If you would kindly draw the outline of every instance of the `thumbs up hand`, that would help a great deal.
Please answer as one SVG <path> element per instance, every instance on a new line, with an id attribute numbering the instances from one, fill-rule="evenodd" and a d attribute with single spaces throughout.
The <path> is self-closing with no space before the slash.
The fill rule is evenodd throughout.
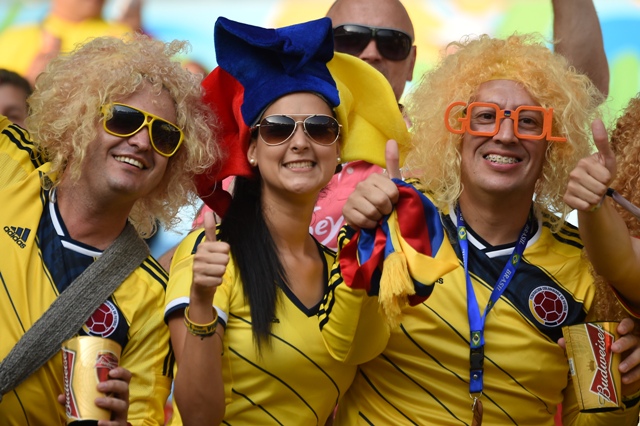
<path id="1" fill-rule="evenodd" d="M 616 173 L 616 161 L 615 156 L 609 144 L 607 132 L 604 125 L 600 119 L 596 119 L 592 124 L 592 130 L 595 144 L 598 150 L 597 152 L 588 157 L 581 159 L 569 177 L 569 181 L 564 198 L 565 203 L 571 207 L 580 211 L 587 212 L 595 210 L 600 206 L 608 188 Z"/>
<path id="2" fill-rule="evenodd" d="M 385 215 L 391 213 L 394 205 L 398 200 L 399 194 L 397 187 L 389 178 L 402 178 L 399 166 L 399 155 L 397 143 L 393 140 L 389 140 L 386 145 L 385 156 L 387 168 L 383 174 L 373 174 L 368 177 L 357 185 L 354 191 L 349 197 L 343 208 L 343 214 L 346 222 L 352 227 L 356 229 L 361 228 L 374 228 L 379 220 Z"/>
<path id="3" fill-rule="evenodd" d="M 193 280 L 191 288 L 191 294 L 192 304 L 195 298 L 202 300 L 206 300 L 209 305 L 212 302 L 216 289 L 222 282 L 222 278 L 225 272 L 229 259 L 230 246 L 225 242 L 221 242 L 217 241 L 216 232 L 216 222 L 213 212 L 207 212 L 204 217 L 205 240 L 200 243 L 194 256 L 193 271 Z"/>

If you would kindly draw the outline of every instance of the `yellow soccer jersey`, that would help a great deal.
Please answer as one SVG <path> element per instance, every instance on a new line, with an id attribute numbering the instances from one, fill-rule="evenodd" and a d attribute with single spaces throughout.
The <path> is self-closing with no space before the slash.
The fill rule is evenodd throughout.
<path id="1" fill-rule="evenodd" d="M 133 31 L 129 26 L 120 23 L 103 21 L 103 19 L 91 19 L 80 22 L 69 22 L 53 16 L 48 16 L 41 23 L 11 27 L 4 30 L 0 35 L 0 68 L 4 68 L 25 76 L 36 56 L 42 48 L 43 38 L 43 30 L 61 40 L 61 52 L 70 52 L 79 44 L 83 43 L 92 38 L 104 36 L 111 36 L 118 37 Z"/>
<path id="2" fill-rule="evenodd" d="M 263 347 L 261 357 L 257 356 L 252 336 L 250 311 L 245 301 L 241 282 L 232 257 L 221 285 L 215 293 L 214 304 L 225 327 L 223 362 L 223 375 L 226 404 L 224 424 L 243 425 L 287 424 L 310 425 L 323 425 L 350 384 L 356 369 L 334 360 L 327 351 L 322 340 L 318 325 L 317 306 L 308 310 L 288 289 L 279 291 L 280 302 L 277 307 L 271 337 L 271 348 Z M 204 236 L 204 231 L 200 230 L 192 233 L 181 243 L 174 256 L 167 294 L 166 318 L 170 313 L 187 305 L 192 279 L 193 252 Z M 319 245 L 327 269 L 331 267 L 335 254 Z M 171 425 L 181 424 L 176 407 Z"/>
<path id="3" fill-rule="evenodd" d="M 402 324 L 390 332 L 383 327 L 376 309 L 376 298 L 367 296 L 362 290 L 351 290 L 341 281 L 336 263 L 329 292 L 323 303 L 321 319 L 323 336 L 335 355 L 352 362 L 361 362 L 353 384 L 339 405 L 334 425 L 470 425 L 472 417 L 469 389 L 469 329 L 464 268 L 460 266 L 437 281 L 435 290 L 426 302 L 404 309 Z M 557 405 L 563 403 L 565 425 L 604 425 L 621 424 L 633 417 L 637 423 L 638 408 L 595 415 L 579 415 L 564 351 L 556 344 L 564 325 L 582 322 L 592 301 L 594 290 L 588 264 L 581 255 L 582 248 L 577 229 L 566 224 L 558 234 L 552 234 L 546 225 L 539 221 L 536 233 L 529 241 L 517 270 L 507 289 L 487 316 L 485 329 L 484 392 L 484 425 L 552 425 Z M 479 306 L 484 307 L 513 246 L 491 247 L 469 229 L 469 269 Z M 449 238 L 461 259 L 456 236 L 455 216 L 441 215 Z"/>
<path id="4" fill-rule="evenodd" d="M 64 280 L 71 270 L 60 266 L 66 259 L 58 254 L 69 252 L 69 259 L 80 259 L 76 267 L 100 255 L 98 250 L 74 241 L 67 235 L 58 235 L 66 229 L 56 213 L 55 204 L 48 201 L 48 192 L 41 189 L 41 175 L 49 170 L 49 164 L 45 164 L 16 183 L 4 186 L 0 182 L 0 196 L 5 202 L 0 212 L 0 308 L 0 360 L 4 358 L 19 339 L 42 315 L 60 293 L 60 279 Z M 169 332 L 163 320 L 164 296 L 167 278 L 166 273 L 153 258 L 149 257 L 121 285 L 104 305 L 108 310 L 111 327 L 102 327 L 94 323 L 85 327 L 124 344 L 120 364 L 131 371 L 129 420 L 132 425 L 162 425 L 164 421 L 163 405 L 170 391 L 172 367 L 172 354 L 169 343 Z M 63 369 L 61 355 L 57 354 L 35 373 L 16 388 L 4 396 L 0 406 L 0 425 L 63 425 L 67 422 L 64 407 L 57 402 L 57 396 L 63 393 Z M 4 163 L 23 173 L 30 162 L 30 152 L 21 148 L 12 152 L 4 130 L 0 136 L 0 158 L 8 152 L 16 163 Z M 18 160 L 21 151 L 26 159 Z"/>
<path id="5" fill-rule="evenodd" d="M 0 114 L 0 188 L 23 179 L 36 168 L 42 165 L 45 162 L 35 154 L 33 150 L 33 144 L 29 138 L 28 133 L 23 129 L 13 124 L 5 117 Z"/>

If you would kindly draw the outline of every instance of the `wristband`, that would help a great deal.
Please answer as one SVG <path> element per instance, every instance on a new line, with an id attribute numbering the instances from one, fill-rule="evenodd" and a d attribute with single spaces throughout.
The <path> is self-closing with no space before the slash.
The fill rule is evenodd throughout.
<path id="1" fill-rule="evenodd" d="M 213 321 L 207 324 L 198 324 L 191 321 L 188 314 L 189 310 L 189 306 L 186 306 L 184 313 L 184 322 L 187 329 L 192 335 L 201 337 L 201 341 L 206 337 L 212 336 L 216 330 L 218 319 L 218 315 L 216 309 L 212 307 L 214 315 Z"/>

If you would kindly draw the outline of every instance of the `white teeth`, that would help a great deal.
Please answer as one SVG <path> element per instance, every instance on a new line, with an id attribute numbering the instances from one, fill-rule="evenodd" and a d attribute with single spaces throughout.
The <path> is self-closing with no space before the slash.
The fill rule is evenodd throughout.
<path id="1" fill-rule="evenodd" d="M 285 166 L 288 168 L 294 169 L 303 168 L 309 168 L 313 167 L 313 162 L 309 161 L 301 161 L 299 162 L 295 162 L 287 163 Z"/>
<path id="2" fill-rule="evenodd" d="M 117 161 L 129 164 L 139 168 L 139 169 L 143 169 L 144 165 L 140 162 L 131 158 L 122 156 L 117 156 L 115 157 L 114 157 Z"/>
<path id="3" fill-rule="evenodd" d="M 494 154 L 490 154 L 484 157 L 486 159 L 491 162 L 495 163 L 504 164 L 512 164 L 517 163 L 521 160 L 519 160 L 513 157 L 506 157 Z"/>

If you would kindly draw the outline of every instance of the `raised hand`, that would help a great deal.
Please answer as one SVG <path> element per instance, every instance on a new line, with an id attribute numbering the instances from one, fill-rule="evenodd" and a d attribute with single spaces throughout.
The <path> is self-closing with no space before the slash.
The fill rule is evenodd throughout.
<path id="1" fill-rule="evenodd" d="M 216 232 L 216 224 L 213 212 L 207 212 L 204 217 L 205 240 L 199 244 L 194 257 L 193 272 L 193 280 L 191 288 L 191 305 L 198 301 L 206 301 L 210 306 L 217 287 L 222 283 L 222 279 L 229 261 L 229 256 L 230 246 L 225 242 L 221 242 L 217 241 Z"/>
<path id="2" fill-rule="evenodd" d="M 355 228 L 374 228 L 379 220 L 385 215 L 390 213 L 398 199 L 399 194 L 396 186 L 389 178 L 396 178 L 401 179 L 402 177 L 399 165 L 399 153 L 397 144 L 395 140 L 389 140 L 386 145 L 385 153 L 386 165 L 387 168 L 383 174 L 372 174 L 368 178 L 357 185 L 354 191 L 349 197 L 343 208 L 343 213 L 346 223 Z"/>
<path id="3" fill-rule="evenodd" d="M 616 161 L 615 156 L 609 145 L 607 132 L 601 120 L 597 119 L 592 124 L 592 129 L 595 145 L 599 151 L 589 156 L 580 160 L 575 169 L 571 172 L 566 192 L 564 196 L 564 201 L 571 207 L 584 212 L 590 211 L 600 206 L 607 189 L 616 174 Z"/>

